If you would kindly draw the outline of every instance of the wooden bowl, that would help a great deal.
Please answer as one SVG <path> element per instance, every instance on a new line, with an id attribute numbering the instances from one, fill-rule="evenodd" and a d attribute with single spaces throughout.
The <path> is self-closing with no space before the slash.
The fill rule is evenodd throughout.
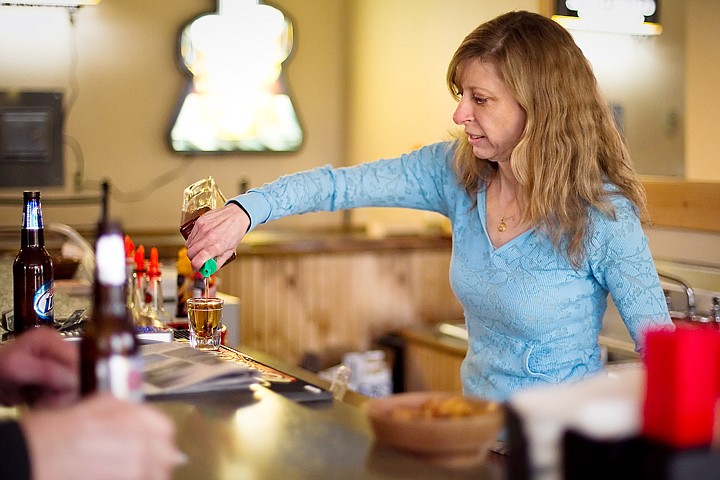
<path id="1" fill-rule="evenodd" d="M 496 440 L 504 425 L 504 414 L 500 403 L 472 397 L 463 397 L 456 394 L 440 392 L 408 392 L 370 400 L 365 405 L 365 410 L 375 435 L 375 443 L 404 451 L 434 464 L 455 467 L 479 464 L 485 459 L 490 448 Z M 442 408 L 454 406 L 472 410 L 461 417 L 455 408 L 456 415 L 440 416 Z M 435 406 L 434 411 L 430 406 Z"/>

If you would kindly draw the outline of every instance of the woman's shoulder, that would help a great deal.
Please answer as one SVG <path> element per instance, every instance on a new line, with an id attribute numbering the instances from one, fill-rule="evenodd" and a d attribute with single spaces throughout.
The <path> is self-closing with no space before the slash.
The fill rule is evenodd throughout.
<path id="1" fill-rule="evenodd" d="M 604 190 L 607 195 L 607 198 L 615 209 L 628 210 L 636 211 L 636 207 L 633 203 L 616 184 L 606 181 L 603 185 Z"/>
<path id="2" fill-rule="evenodd" d="M 604 190 L 607 194 L 606 199 L 608 208 L 592 207 L 590 210 L 590 219 L 593 225 L 594 236 L 625 230 L 633 230 L 640 224 L 638 210 L 636 206 L 622 191 L 618 186 L 608 182 L 604 183 Z"/>
<path id="3" fill-rule="evenodd" d="M 424 172 L 436 176 L 455 176 L 454 165 L 454 156 L 456 145 L 456 141 L 441 141 L 423 146 L 402 155 L 396 160 L 400 160 L 406 169 L 414 170 L 417 174 Z"/>
<path id="4" fill-rule="evenodd" d="M 443 141 L 428 144 L 418 148 L 409 154 L 412 155 L 417 155 L 428 158 L 436 159 L 443 159 L 449 162 L 451 162 L 454 157 L 457 142 L 453 140 Z"/>

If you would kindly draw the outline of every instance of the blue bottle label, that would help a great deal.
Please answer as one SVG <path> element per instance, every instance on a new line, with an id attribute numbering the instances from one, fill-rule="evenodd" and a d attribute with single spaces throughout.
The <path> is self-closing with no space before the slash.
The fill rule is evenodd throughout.
<path id="1" fill-rule="evenodd" d="M 38 200 L 33 199 L 27 202 L 24 214 L 22 224 L 22 228 L 36 230 L 43 228 L 43 222 L 41 213 L 40 208 L 40 204 Z"/>
<path id="2" fill-rule="evenodd" d="M 33 300 L 33 307 L 36 314 L 43 320 L 53 322 L 54 294 L 53 283 L 50 281 L 43 284 L 35 293 Z"/>

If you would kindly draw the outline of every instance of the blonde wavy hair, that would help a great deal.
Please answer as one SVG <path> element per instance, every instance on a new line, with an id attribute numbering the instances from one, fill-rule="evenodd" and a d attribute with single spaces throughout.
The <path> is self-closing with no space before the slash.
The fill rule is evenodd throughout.
<path id="1" fill-rule="evenodd" d="M 454 97 L 459 99 L 462 91 L 459 81 L 464 66 L 471 61 L 489 62 L 493 65 L 520 105 L 525 110 L 527 119 L 524 131 L 510 158 L 511 168 L 518 181 L 524 221 L 546 233 L 558 251 L 563 252 L 576 268 L 585 258 L 585 240 L 590 234 L 590 208 L 595 208 L 611 218 L 615 218 L 615 211 L 610 201 L 610 195 L 619 193 L 633 202 L 642 220 L 646 215 L 645 191 L 634 172 L 629 154 L 615 123 L 610 107 L 600 92 L 591 65 L 565 29 L 547 17 L 526 11 L 508 12 L 479 26 L 464 39 L 452 58 L 447 71 L 447 84 Z M 455 157 L 455 169 L 468 194 L 475 200 L 479 188 L 484 188 L 496 173 L 497 164 L 474 156 L 466 137 L 458 135 Z M 603 182 L 611 182 L 620 192 L 607 192 Z"/>

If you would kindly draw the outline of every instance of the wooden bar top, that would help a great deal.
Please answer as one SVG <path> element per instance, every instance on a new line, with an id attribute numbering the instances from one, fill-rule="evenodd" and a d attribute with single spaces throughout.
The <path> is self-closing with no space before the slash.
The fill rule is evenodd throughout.
<path id="1" fill-rule="evenodd" d="M 189 456 L 189 462 L 175 471 L 174 479 L 226 479 L 249 478 L 258 480 L 291 478 L 296 480 L 349 479 L 379 479 L 402 478 L 443 480 L 449 479 L 498 480 L 502 478 L 503 458 L 492 453 L 484 464 L 470 468 L 454 469 L 436 467 L 396 450 L 376 445 L 368 422 L 361 408 L 344 402 L 330 402 L 318 404 L 295 403 L 262 387 L 252 392 L 198 395 L 184 399 L 157 403 L 175 420 L 179 446 Z"/>

